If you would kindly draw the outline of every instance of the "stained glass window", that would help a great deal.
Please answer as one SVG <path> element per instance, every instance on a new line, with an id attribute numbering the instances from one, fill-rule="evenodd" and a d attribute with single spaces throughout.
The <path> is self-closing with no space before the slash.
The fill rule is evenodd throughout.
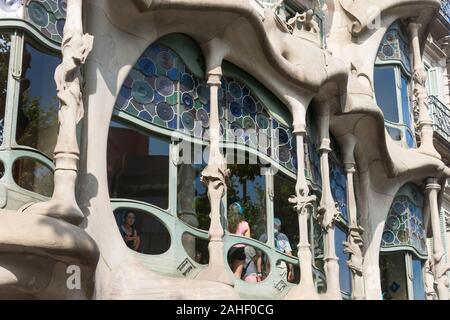
<path id="1" fill-rule="evenodd" d="M 423 205 L 423 196 L 420 192 L 414 185 L 408 184 L 400 190 L 398 194 L 395 198 L 392 205 L 387 218 L 382 238 L 382 250 L 395 248 L 411 250 L 421 257 L 426 259 L 427 255 L 426 236 L 424 226 L 423 213 L 422 209 Z"/>
<path id="2" fill-rule="evenodd" d="M 38 30 L 48 38 L 58 43 L 62 42 L 64 28 L 66 15 L 67 4 L 67 0 L 28 0 L 26 4 L 25 19 L 35 26 Z"/>
<path id="3" fill-rule="evenodd" d="M 339 159 L 336 150 L 331 154 L 329 163 L 330 165 L 330 181 L 333 198 L 336 203 L 338 209 L 342 218 L 346 220 L 348 219 L 347 204 L 347 189 L 346 191 L 347 183 L 347 178 L 345 173 L 344 168 Z"/>
<path id="4" fill-rule="evenodd" d="M 308 112 L 307 119 L 307 133 L 305 141 L 305 166 L 306 176 L 317 188 L 321 188 L 322 181 L 321 176 L 320 160 L 319 143 L 320 145 L 318 131 L 315 121 Z"/>
<path id="5" fill-rule="evenodd" d="M 116 102 L 115 108 L 149 123 L 171 130 L 177 130 L 183 133 L 207 140 L 209 136 L 210 100 L 210 92 L 205 80 L 193 74 L 175 51 L 163 45 L 157 43 L 150 46 L 139 59 L 130 72 L 123 84 Z M 278 121 L 270 115 L 268 109 L 258 97 L 244 84 L 238 80 L 231 77 L 223 77 L 221 86 L 218 93 L 219 105 L 219 114 L 222 138 L 226 137 L 227 142 L 245 145 L 275 159 L 280 164 L 291 171 L 295 172 L 297 168 L 296 145 L 291 129 Z"/>
<path id="6" fill-rule="evenodd" d="M 143 120 L 165 128 L 177 129 L 178 108 L 177 107 L 181 92 L 178 90 L 181 78 L 184 74 L 180 70 L 180 61 L 178 57 L 172 50 L 156 45 L 152 45 L 143 54 L 128 75 L 121 89 L 117 102 L 117 108 L 125 112 L 138 117 Z M 186 80 L 183 86 L 184 90 L 191 92 L 196 88 L 193 79 L 192 80 L 188 85 Z M 190 100 L 190 105 L 194 107 L 194 101 Z"/>
<path id="7" fill-rule="evenodd" d="M 404 67 L 409 73 L 411 69 L 411 65 L 409 45 L 406 35 L 398 23 L 395 23 L 389 28 L 384 37 L 379 49 L 377 57 L 378 58 L 378 62 L 383 61 L 389 61 L 396 60 L 403 64 Z"/>

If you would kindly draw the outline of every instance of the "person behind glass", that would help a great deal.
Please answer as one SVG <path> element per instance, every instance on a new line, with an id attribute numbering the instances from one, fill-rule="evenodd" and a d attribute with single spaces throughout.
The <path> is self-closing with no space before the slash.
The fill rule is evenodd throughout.
<path id="1" fill-rule="evenodd" d="M 125 216 L 124 222 L 121 227 L 120 230 L 122 236 L 128 248 L 129 248 L 137 252 L 140 246 L 140 237 L 137 232 L 137 231 L 134 227 L 135 219 L 135 215 L 132 211 L 128 211 Z"/>
<path id="2" fill-rule="evenodd" d="M 275 248 L 277 251 L 287 255 L 292 256 L 292 250 L 287 235 L 281 232 L 281 226 L 282 224 L 280 218 L 274 218 L 274 240 Z M 278 261 L 276 266 L 281 277 L 286 279 L 288 282 L 292 282 L 295 277 L 293 268 L 292 264 L 281 261 Z M 262 253 L 258 251 L 259 257 L 257 263 L 257 270 L 258 280 L 261 281 L 265 279 L 266 275 L 264 275 L 262 271 L 263 265 L 263 260 Z M 266 234 L 262 234 L 259 241 L 266 243 L 268 239 Z M 268 274 L 270 265 L 268 262 L 268 259 L 266 259 L 265 266 Z"/>
<path id="3" fill-rule="evenodd" d="M 228 231 L 236 235 L 241 236 L 250 237 L 250 227 L 247 221 L 245 221 L 244 212 L 242 207 L 239 203 L 235 202 L 230 205 L 228 212 Z M 241 279 L 245 264 L 246 258 L 245 245 L 241 244 L 233 245 L 230 255 L 231 265 L 233 272 L 237 278 Z"/>

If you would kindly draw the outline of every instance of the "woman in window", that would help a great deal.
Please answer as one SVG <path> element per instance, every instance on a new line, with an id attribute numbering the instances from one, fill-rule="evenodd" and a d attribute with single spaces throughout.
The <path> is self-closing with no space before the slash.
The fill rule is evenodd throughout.
<path id="1" fill-rule="evenodd" d="M 250 237 L 250 229 L 249 225 L 247 221 L 245 221 L 244 212 L 242 206 L 236 202 L 230 205 L 228 213 L 228 230 L 232 233 L 236 235 L 241 236 Z M 245 264 L 246 258 L 245 249 L 245 245 L 241 244 L 237 244 L 231 249 L 230 253 L 231 267 L 234 273 L 237 278 L 241 279 L 242 274 Z"/>
<path id="2" fill-rule="evenodd" d="M 137 231 L 134 227 L 135 219 L 135 215 L 132 211 L 128 211 L 125 216 L 125 220 L 120 229 L 121 234 L 127 246 L 131 249 L 137 252 L 140 246 L 140 237 L 137 232 Z"/>

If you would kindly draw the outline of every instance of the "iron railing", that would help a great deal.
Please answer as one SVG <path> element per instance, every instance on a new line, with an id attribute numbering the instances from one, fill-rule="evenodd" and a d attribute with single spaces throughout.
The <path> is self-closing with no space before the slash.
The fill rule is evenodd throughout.
<path id="1" fill-rule="evenodd" d="M 435 132 L 437 133 L 448 142 L 450 143 L 450 111 L 449 107 L 444 104 L 444 103 L 440 101 L 438 97 L 431 95 L 433 96 L 429 96 L 428 105 L 429 103 L 430 114 L 432 118 Z"/>
<path id="2" fill-rule="evenodd" d="M 450 23 L 450 0 L 443 0 L 441 4 L 440 14 L 444 17 L 447 22 Z"/>

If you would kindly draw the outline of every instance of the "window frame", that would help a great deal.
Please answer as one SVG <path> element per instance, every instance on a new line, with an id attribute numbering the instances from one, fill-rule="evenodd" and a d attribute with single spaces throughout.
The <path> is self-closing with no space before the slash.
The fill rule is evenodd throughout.
<path id="1" fill-rule="evenodd" d="M 32 45 L 46 53 L 57 55 L 60 50 L 60 46 L 48 40 L 26 22 L 21 20 L 0 19 L 0 32 L 10 35 L 11 44 L 7 80 L 7 86 L 4 121 L 3 136 L 3 141 L 0 147 L 0 160 L 4 165 L 4 174 L 0 181 L 7 185 L 8 192 L 14 192 L 20 194 L 19 198 L 26 203 L 33 201 L 39 202 L 48 200 L 50 198 L 45 196 L 23 188 L 16 183 L 13 177 L 12 168 L 16 160 L 20 158 L 29 158 L 44 165 L 54 172 L 55 166 L 53 160 L 41 151 L 31 147 L 20 145 L 16 143 L 16 132 L 17 120 L 20 96 L 20 79 L 22 76 L 22 64 L 25 41 L 28 40 Z M 78 132 L 82 132 L 79 128 Z"/>
<path id="2" fill-rule="evenodd" d="M 415 138 L 415 133 L 413 120 L 414 116 L 412 109 L 411 95 L 412 85 L 411 76 L 400 63 L 387 62 L 375 64 L 374 72 L 380 69 L 393 69 L 395 77 L 396 103 L 397 109 L 396 109 L 399 121 L 398 124 L 385 118 L 384 121 L 386 126 L 390 128 L 400 130 L 401 134 L 402 134 L 401 141 L 402 146 L 409 148 L 415 148 L 417 141 L 414 139 L 414 146 L 408 146 L 406 135 L 408 130 L 411 136 Z M 410 124 L 406 123 L 405 119 L 403 101 L 403 96 L 402 77 L 406 80 L 406 89 L 408 105 Z M 375 94 L 375 102 L 378 104 Z M 375 82 L 374 84 L 374 88 L 376 91 Z M 382 110 L 381 106 L 378 107 Z"/>

